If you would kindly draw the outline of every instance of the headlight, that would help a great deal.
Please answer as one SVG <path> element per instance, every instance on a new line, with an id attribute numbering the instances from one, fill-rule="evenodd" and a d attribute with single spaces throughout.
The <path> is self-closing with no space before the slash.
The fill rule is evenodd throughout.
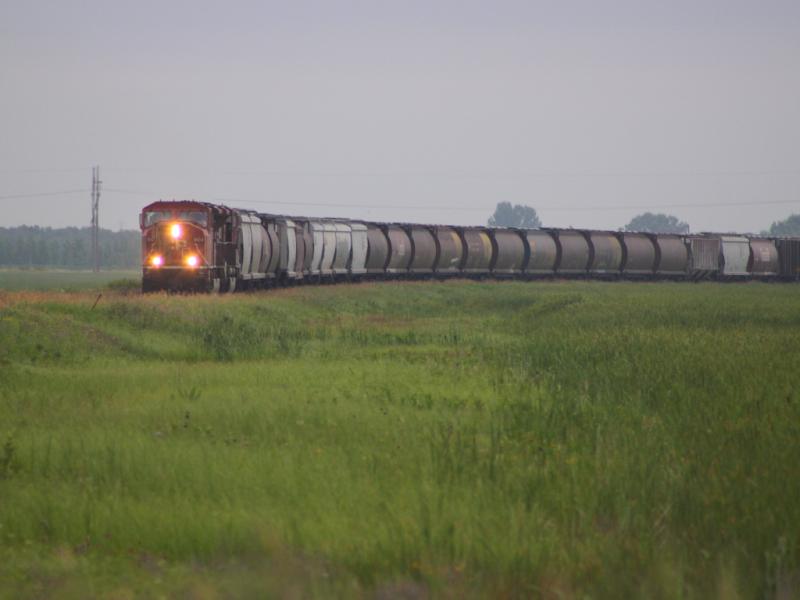
<path id="1" fill-rule="evenodd" d="M 163 265 L 163 257 L 160 255 L 153 255 L 150 260 L 150 264 L 154 267 L 159 267 Z"/>
<path id="2" fill-rule="evenodd" d="M 192 254 L 188 256 L 187 256 L 185 260 L 187 266 L 191 267 L 192 268 L 197 267 L 199 263 L 199 258 L 196 254 Z"/>
<path id="3" fill-rule="evenodd" d="M 182 229 L 180 225 L 181 224 L 176 223 L 171 225 L 170 230 L 170 234 L 173 239 L 179 239 L 182 235 Z"/>

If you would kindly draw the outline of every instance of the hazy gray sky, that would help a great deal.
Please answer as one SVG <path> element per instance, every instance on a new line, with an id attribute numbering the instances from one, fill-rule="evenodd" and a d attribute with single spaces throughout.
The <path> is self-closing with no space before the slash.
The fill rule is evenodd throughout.
<path id="1" fill-rule="evenodd" d="M 100 164 L 105 188 L 100 207 L 103 227 L 136 227 L 140 207 L 154 199 L 190 198 L 283 213 L 468 224 L 484 223 L 499 200 L 533 205 L 546 225 L 617 228 L 645 209 L 676 214 L 697 230 L 760 230 L 800 208 L 800 1 L 511 1 L 154 2 L 4 0 L 0 5 L 0 197 L 0 226 L 35 224 L 55 226 L 88 224 L 90 209 L 88 192 L 13 200 L 6 196 L 89 188 L 92 164 Z"/>

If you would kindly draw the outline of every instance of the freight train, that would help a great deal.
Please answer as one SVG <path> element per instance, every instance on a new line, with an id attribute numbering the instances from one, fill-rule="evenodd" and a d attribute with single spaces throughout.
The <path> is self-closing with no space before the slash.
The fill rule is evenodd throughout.
<path id="1" fill-rule="evenodd" d="M 535 279 L 545 277 L 621 279 L 734 280 L 750 279 L 800 281 L 800 238 L 775 238 L 710 233 L 687 235 L 546 228 L 525 229 L 371 222 L 345 219 L 293 217 L 269 214 L 194 201 L 157 201 L 143 208 L 140 218 L 142 233 L 143 291 L 171 290 L 228 292 L 306 282 L 315 283 L 377 279 L 472 277 Z"/>

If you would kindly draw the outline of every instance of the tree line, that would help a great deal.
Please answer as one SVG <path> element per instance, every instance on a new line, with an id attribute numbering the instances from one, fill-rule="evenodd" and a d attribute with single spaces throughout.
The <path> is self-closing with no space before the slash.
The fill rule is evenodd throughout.
<path id="1" fill-rule="evenodd" d="M 9 228 L 0 227 L 0 265 L 15 267 L 47 267 L 73 269 L 88 269 L 92 267 L 91 244 L 91 228 L 87 227 L 56 228 L 32 226 L 21 226 Z M 99 235 L 100 261 L 102 268 L 137 268 L 140 264 L 141 235 L 139 231 L 131 230 L 113 231 L 100 228 Z"/>

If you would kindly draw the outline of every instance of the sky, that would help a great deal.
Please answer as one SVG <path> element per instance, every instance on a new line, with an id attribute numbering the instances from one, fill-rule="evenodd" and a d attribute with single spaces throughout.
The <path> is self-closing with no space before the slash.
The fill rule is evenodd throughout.
<path id="1" fill-rule="evenodd" d="M 99 220 L 106 229 L 137 228 L 140 207 L 157 199 L 194 199 L 282 214 L 432 223 L 484 224 L 501 200 L 535 207 L 545 225 L 617 229 L 641 212 L 667 212 L 688 222 L 693 231 L 758 231 L 800 209 L 800 3 L 795 0 L 547 1 L 303 1 L 279 2 L 2 0 L 0 14 L 0 225 L 80 226 L 89 224 L 91 167 L 99 164 L 103 183 Z"/>

